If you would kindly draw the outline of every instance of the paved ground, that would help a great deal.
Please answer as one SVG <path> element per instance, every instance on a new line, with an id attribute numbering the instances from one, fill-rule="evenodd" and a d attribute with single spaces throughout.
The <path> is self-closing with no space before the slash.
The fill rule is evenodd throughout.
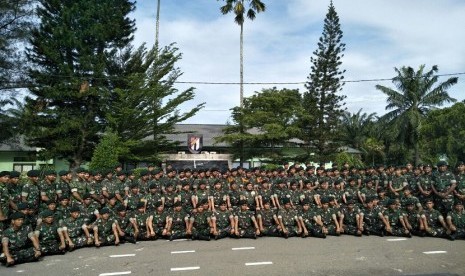
<path id="1" fill-rule="evenodd" d="M 123 275 L 265 275 L 405 275 L 465 275 L 465 241 L 452 241 L 429 238 L 421 238 L 403 239 L 391 237 L 365 237 L 359 238 L 346 236 L 323 239 L 309 238 L 291 238 L 287 240 L 279 238 L 260 238 L 256 240 L 243 240 L 227 239 L 216 241 L 175 241 L 171 242 L 162 240 L 132 244 L 125 244 L 118 247 L 92 248 L 81 249 L 64 255 L 44 257 L 40 262 L 19 265 L 11 268 L 0 267 L 0 275 L 98 275 L 102 276 Z"/>

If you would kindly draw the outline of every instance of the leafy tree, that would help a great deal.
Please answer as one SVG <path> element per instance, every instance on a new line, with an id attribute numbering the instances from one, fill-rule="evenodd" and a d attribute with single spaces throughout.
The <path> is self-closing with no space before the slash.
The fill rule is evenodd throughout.
<path id="1" fill-rule="evenodd" d="M 122 144 L 117 134 L 111 130 L 107 130 L 101 138 L 93 153 L 90 164 L 89 163 L 89 168 L 93 170 L 102 169 L 112 169 L 115 164 L 119 163 L 119 157 L 128 150 Z"/>
<path id="2" fill-rule="evenodd" d="M 112 57 L 113 62 L 109 70 L 115 78 L 111 85 L 116 87 L 111 94 L 111 98 L 107 104 L 107 113 L 106 118 L 109 127 L 115 130 L 125 145 L 130 151 L 123 158 L 133 160 L 146 160 L 157 161 L 160 153 L 167 151 L 177 144 L 166 139 L 167 134 L 174 133 L 175 124 L 182 122 L 196 114 L 204 106 L 204 102 L 181 114 L 179 107 L 194 98 L 195 94 L 193 86 L 181 92 L 173 86 L 182 73 L 175 65 L 182 57 L 177 48 L 172 45 L 167 46 L 160 50 L 156 45 L 149 51 L 143 45 L 134 51 L 130 48 L 125 50 L 122 55 L 116 55 Z"/>
<path id="3" fill-rule="evenodd" d="M 395 68 L 397 76 L 393 78 L 393 82 L 397 89 L 397 91 L 391 88 L 379 85 L 375 87 L 388 96 L 386 110 L 392 110 L 381 118 L 391 124 L 394 128 L 398 129 L 397 142 L 407 147 L 413 147 L 414 151 L 414 161 L 416 165 L 420 162 L 419 137 L 422 121 L 430 110 L 449 102 L 455 102 L 456 100 L 450 97 L 447 91 L 448 88 L 457 83 L 458 78 L 452 77 L 441 83 L 437 83 L 439 78 L 436 74 L 439 68 L 435 65 L 427 72 L 425 72 L 425 65 L 421 65 L 417 71 L 410 67 Z"/>
<path id="4" fill-rule="evenodd" d="M 30 74 L 34 84 L 30 96 L 26 98 L 26 106 L 25 121 L 29 123 L 27 127 L 28 144 L 46 149 L 40 153 L 46 158 L 62 158 L 68 160 L 71 167 L 76 167 L 91 158 L 93 150 L 105 128 L 105 109 L 101 106 L 108 101 L 110 87 L 107 73 L 108 57 L 111 53 L 124 48 L 132 41 L 136 23 L 127 16 L 135 7 L 135 3 L 127 0 L 105 0 L 95 1 L 91 0 L 71 1 L 41 0 L 37 10 L 40 21 L 39 26 L 32 30 L 31 45 L 27 52 L 29 60 L 32 64 Z"/>
<path id="5" fill-rule="evenodd" d="M 313 149 L 320 159 L 335 153 L 339 147 L 337 140 L 338 135 L 337 131 L 341 116 L 344 114 L 343 101 L 346 97 L 337 93 L 342 90 L 343 82 L 342 84 L 344 70 L 340 71 L 345 44 L 341 42 L 343 35 L 336 10 L 331 0 L 324 22 L 323 32 L 318 43 L 318 49 L 313 52 L 311 71 L 306 86 L 307 90 L 303 96 L 303 106 L 305 110 L 305 114 L 300 118 L 300 124 L 302 132 L 302 140 L 306 141 L 309 146 L 309 154 Z"/>
<path id="6" fill-rule="evenodd" d="M 226 127 L 225 134 L 217 139 L 217 142 L 227 142 L 233 145 L 243 142 L 248 149 L 248 154 L 265 156 L 274 158 L 278 158 L 280 153 L 275 151 L 277 145 L 282 146 L 287 144 L 290 139 L 297 137 L 300 131 L 296 123 L 298 115 L 302 112 L 301 107 L 301 97 L 298 90 L 282 89 L 270 88 L 272 89 L 264 89 L 260 92 L 256 92 L 253 96 L 244 99 L 244 108 L 236 107 L 233 110 L 233 118 L 236 124 Z M 269 152 L 258 151 L 257 148 L 272 148 Z M 244 129 L 241 133 L 241 121 Z"/>
<path id="7" fill-rule="evenodd" d="M 426 117 L 420 129 L 420 140 L 421 150 L 426 160 L 427 161 L 434 164 L 443 156 L 447 156 L 448 159 L 451 165 L 455 164 L 456 162 L 465 160 L 465 143 L 463 143 L 463 137 L 465 137 L 465 105 L 463 102 L 459 102 L 450 107 L 431 111 Z"/>
<path id="8" fill-rule="evenodd" d="M 240 107 L 243 108 L 243 67 L 243 33 L 245 18 L 246 17 L 253 21 L 256 17 L 256 14 L 260 12 L 264 12 L 266 8 L 265 4 L 260 0 L 223 0 L 227 3 L 219 9 L 223 15 L 233 12 L 235 16 L 234 20 L 240 27 Z M 249 6 L 249 10 L 245 8 L 245 2 L 248 2 Z"/>
<path id="9" fill-rule="evenodd" d="M 25 65 L 23 53 L 19 48 L 27 39 L 33 18 L 33 8 L 34 0 L 7 0 L 0 2 L 0 91 L 25 87 L 23 82 L 25 81 L 26 77 L 24 73 L 24 65 Z"/>
<path id="10" fill-rule="evenodd" d="M 367 138 L 369 134 L 370 127 L 374 122 L 376 115 L 375 113 L 368 114 L 366 113 L 361 114 L 362 110 L 361 108 L 357 113 L 352 114 L 349 112 L 344 112 L 342 117 L 341 128 L 341 140 L 348 145 L 357 149 L 360 149 Z"/>

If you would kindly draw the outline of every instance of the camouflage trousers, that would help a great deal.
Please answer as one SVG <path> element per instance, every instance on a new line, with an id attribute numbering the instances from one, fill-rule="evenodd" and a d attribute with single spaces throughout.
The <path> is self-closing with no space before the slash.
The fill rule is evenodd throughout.
<path id="1" fill-rule="evenodd" d="M 170 240 L 181 239 L 187 238 L 186 230 L 182 229 L 173 229 L 171 232 Z"/>
<path id="2" fill-rule="evenodd" d="M 109 234 L 111 235 L 103 236 L 99 236 L 99 241 L 102 247 L 103 246 L 114 245 L 115 243 L 116 238 L 114 234 Z"/>
<path id="3" fill-rule="evenodd" d="M 14 260 L 15 264 L 25 263 L 30 262 L 36 261 L 39 259 L 34 256 L 35 253 L 33 248 L 31 246 L 30 248 L 20 249 L 21 250 L 10 251 L 10 253 L 12 256 Z"/>
<path id="4" fill-rule="evenodd" d="M 356 225 L 343 225 L 344 234 L 351 235 L 360 235 L 357 233 L 359 229 L 358 229 Z"/>
<path id="5" fill-rule="evenodd" d="M 280 231 L 282 236 L 285 237 L 294 237 L 299 235 L 298 231 L 298 227 L 294 225 L 285 225 L 285 229 L 286 228 L 288 232 L 285 234 L 283 230 Z"/>
<path id="6" fill-rule="evenodd" d="M 219 229 L 217 229 L 218 235 L 217 234 L 216 239 L 220 239 L 224 238 L 229 237 L 231 232 L 232 228 L 228 226 L 228 227 L 223 228 Z"/>
<path id="7" fill-rule="evenodd" d="M 385 227 L 383 223 L 381 222 L 376 222 L 374 223 L 366 223 L 364 226 L 364 234 L 369 235 L 373 234 L 376 235 L 380 236 L 384 236 L 384 229 Z"/>
<path id="8" fill-rule="evenodd" d="M 62 254 L 66 251 L 63 249 L 59 249 L 59 243 L 57 242 L 51 242 L 43 243 L 41 242 L 42 251 L 43 255 L 53 255 Z"/>
<path id="9" fill-rule="evenodd" d="M 390 235 L 394 236 L 407 237 L 411 236 L 411 234 L 407 234 L 405 233 L 405 229 L 403 227 L 395 225 L 391 226 L 391 233 L 387 233 Z"/>
<path id="10" fill-rule="evenodd" d="M 236 233 L 236 237 L 241 238 L 248 238 L 255 239 L 256 237 L 256 233 L 254 229 L 255 228 L 238 228 L 238 232 L 240 233 Z"/>
<path id="11" fill-rule="evenodd" d="M 305 226 L 307 230 L 308 231 L 310 236 L 322 238 L 324 238 L 327 236 L 322 232 L 322 228 L 320 226 L 308 223 L 305 223 Z"/>
<path id="12" fill-rule="evenodd" d="M 192 233 L 192 237 L 193 239 L 202 240 L 210 240 L 210 229 L 208 228 L 193 228 Z"/>
<path id="13" fill-rule="evenodd" d="M 85 247 L 87 244 L 87 240 L 86 236 L 82 235 L 83 236 L 71 237 L 70 238 L 73 243 L 75 247 L 74 247 L 75 249 Z"/>
<path id="14" fill-rule="evenodd" d="M 465 239 L 465 229 L 457 229 L 457 231 L 453 232 L 450 236 L 454 239 Z"/>
<path id="15" fill-rule="evenodd" d="M 262 236 L 277 237 L 281 236 L 281 234 L 276 225 L 270 225 L 268 226 L 264 226 L 264 230 L 261 233 Z"/>
<path id="16" fill-rule="evenodd" d="M 327 235 L 337 236 L 341 235 L 340 234 L 336 232 L 336 226 L 331 224 L 327 224 L 329 225 L 324 225 L 324 228 L 325 226 L 328 232 Z"/>
<path id="17" fill-rule="evenodd" d="M 433 237 L 444 238 L 448 238 L 448 236 L 445 229 L 441 227 L 429 227 L 429 230 L 426 230 L 426 236 Z"/>

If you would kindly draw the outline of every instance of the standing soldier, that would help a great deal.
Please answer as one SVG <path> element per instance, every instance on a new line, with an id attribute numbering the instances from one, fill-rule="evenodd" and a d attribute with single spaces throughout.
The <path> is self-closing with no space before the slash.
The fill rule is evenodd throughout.
<path id="1" fill-rule="evenodd" d="M 40 172 L 37 170 L 31 170 L 27 172 L 28 179 L 29 177 L 29 182 L 23 186 L 21 194 L 22 198 L 22 201 L 27 203 L 31 206 L 35 214 L 39 209 L 40 197 L 40 193 L 38 185 L 39 177 Z"/>
<path id="2" fill-rule="evenodd" d="M 3 231 L 6 227 L 9 214 L 10 202 L 10 197 L 7 184 L 8 185 L 10 172 L 6 171 L 2 171 L 1 173 L 0 171 L 0 238 L 1 236 Z"/>
<path id="3" fill-rule="evenodd" d="M 82 196 L 86 193 L 88 193 L 88 184 L 85 178 L 86 172 L 87 171 L 83 168 L 79 168 L 76 170 L 77 178 L 71 184 L 71 200 L 72 204 L 78 203 L 82 203 L 83 201 Z"/>
<path id="4" fill-rule="evenodd" d="M 457 173 L 456 177 L 457 181 L 457 185 L 455 190 L 454 193 L 455 197 L 460 201 L 465 201 L 465 166 L 464 162 L 459 162 L 458 166 L 457 167 Z M 10 180 L 12 176 L 10 173 Z"/>
<path id="5" fill-rule="evenodd" d="M 39 183 L 39 187 L 41 199 L 41 204 L 40 209 L 42 210 L 46 209 L 46 204 L 44 204 L 50 200 L 54 200 L 55 201 L 57 197 L 56 186 L 56 172 L 52 170 L 48 170 L 44 172 L 44 179 Z"/>
<path id="6" fill-rule="evenodd" d="M 17 210 L 17 205 L 22 201 L 21 198 L 21 192 L 22 188 L 21 186 L 19 176 L 20 178 L 20 173 L 16 171 L 11 171 L 10 173 L 9 182 L 7 186 L 8 187 L 8 191 L 10 198 L 10 209 L 15 210 Z"/>
<path id="7" fill-rule="evenodd" d="M 41 255 L 41 249 L 37 237 L 35 236 L 31 227 L 23 225 L 24 216 L 21 212 L 17 212 L 11 215 L 11 225 L 3 234 L 2 240 L 3 252 L 6 258 L 6 266 L 11 266 L 17 264 L 39 260 L 38 259 Z"/>
<path id="8" fill-rule="evenodd" d="M 59 198 L 60 197 L 65 196 L 69 198 L 71 195 L 71 190 L 72 172 L 63 170 L 58 173 L 60 179 L 59 180 L 57 184 L 56 192 Z"/>
<path id="9" fill-rule="evenodd" d="M 419 193 L 418 192 L 418 197 L 421 203 L 424 204 L 426 200 L 426 199 L 433 198 L 434 192 L 433 194 L 433 189 L 432 187 L 434 184 L 431 165 L 428 164 L 424 166 L 424 170 L 425 170 L 424 174 L 420 175 L 417 180 L 417 184 Z"/>
<path id="10" fill-rule="evenodd" d="M 436 197 L 436 204 L 439 211 L 445 216 L 448 212 L 452 210 L 453 201 L 454 197 L 453 191 L 455 190 L 456 186 L 456 181 L 455 177 L 451 172 L 447 170 L 447 164 L 444 160 L 437 163 L 438 169 L 438 173 L 434 175 L 434 184 L 432 187 L 434 193 Z"/>

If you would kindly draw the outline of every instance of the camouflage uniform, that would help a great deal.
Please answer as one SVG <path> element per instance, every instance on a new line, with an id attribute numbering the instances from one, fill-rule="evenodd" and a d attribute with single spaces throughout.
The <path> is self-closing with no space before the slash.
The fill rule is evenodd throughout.
<path id="1" fill-rule="evenodd" d="M 359 235 L 357 232 L 359 231 L 357 221 L 359 216 L 361 212 L 359 208 L 355 206 L 351 209 L 347 207 L 342 208 L 339 212 L 339 216 L 343 216 L 343 230 L 345 234 L 352 235 Z"/>
<path id="2" fill-rule="evenodd" d="M 456 231 L 454 231 L 451 235 L 452 239 L 465 239 L 465 210 L 464 212 L 463 208 L 461 212 L 459 212 L 455 209 L 448 213 L 447 218 L 451 220 L 452 224 L 456 227 Z"/>
<path id="3" fill-rule="evenodd" d="M 2 244 L 8 242 L 8 248 L 10 253 L 14 260 L 15 264 L 17 264 L 34 261 L 38 259 L 34 256 L 35 254 L 31 239 L 34 234 L 30 226 L 22 225 L 17 231 L 12 227 L 10 227 L 4 231 L 2 239 Z"/>
<path id="4" fill-rule="evenodd" d="M 278 211 L 277 216 L 278 219 L 282 219 L 283 226 L 285 227 L 288 232 L 284 233 L 283 229 L 281 229 L 282 234 L 286 236 L 287 237 L 291 237 L 296 236 L 300 233 L 298 233 L 297 218 L 297 212 L 293 209 L 284 207 Z"/>
<path id="5" fill-rule="evenodd" d="M 38 187 L 35 183 L 29 182 L 23 186 L 22 189 L 21 196 L 26 198 L 26 202 L 30 205 L 31 205 L 33 209 L 37 212 L 39 208 L 40 196 L 40 192 Z"/>
<path id="6" fill-rule="evenodd" d="M 439 172 L 433 176 L 434 182 L 434 187 L 438 193 L 444 193 L 451 188 L 451 187 L 456 181 L 455 177 L 452 173 L 448 171 Z M 447 212 L 451 211 L 454 199 L 454 194 L 450 193 L 443 198 L 437 195 L 436 196 L 436 200 L 435 204 L 440 212 L 445 215 Z"/>
<path id="7" fill-rule="evenodd" d="M 87 238 L 84 232 L 83 227 L 87 227 L 87 225 L 84 218 L 80 217 L 76 219 L 72 218 L 73 217 L 69 217 L 62 221 L 61 225 L 63 229 L 64 230 L 68 232 L 69 237 L 73 243 L 76 249 L 79 248 L 83 247 L 87 245 Z"/>
<path id="8" fill-rule="evenodd" d="M 325 208 L 321 208 L 317 210 L 317 215 L 321 217 L 321 223 L 322 221 L 324 227 L 328 229 L 328 235 L 339 235 L 336 230 L 337 230 L 334 220 L 334 218 L 337 218 L 337 211 L 333 208 Z"/>
<path id="9" fill-rule="evenodd" d="M 173 210 L 169 215 L 169 217 L 172 221 L 171 234 L 170 239 L 177 239 L 186 238 L 186 224 L 185 220 L 189 218 L 189 214 L 185 211 L 181 209 L 180 211 Z"/>
<path id="10" fill-rule="evenodd" d="M 233 214 L 230 210 L 226 210 L 222 211 L 222 210 L 218 208 L 213 214 L 212 216 L 216 221 L 216 229 L 218 233 L 217 238 L 224 238 L 230 235 L 231 229 L 232 231 L 231 225 L 231 221 L 229 221 L 233 218 Z"/>
<path id="11" fill-rule="evenodd" d="M 256 238 L 256 231 L 254 230 L 254 226 L 252 218 L 254 218 L 254 214 L 252 211 L 248 210 L 241 210 L 236 213 L 237 221 L 237 225 L 238 233 L 236 233 L 237 236 L 241 238 Z"/>
<path id="12" fill-rule="evenodd" d="M 109 245 L 114 245 L 116 238 L 113 231 L 114 220 L 110 219 L 106 220 L 102 218 L 100 218 L 94 222 L 93 227 L 97 227 L 98 229 L 98 234 L 99 242 L 100 242 L 102 246 Z"/>
<path id="13" fill-rule="evenodd" d="M 0 238 L 1 236 L 3 231 L 6 227 L 8 224 L 9 208 L 9 204 L 10 196 L 8 192 L 7 186 L 3 183 L 0 183 L 0 214 L 4 215 L 4 219 L 0 221 Z"/>
<path id="14" fill-rule="evenodd" d="M 208 212 L 207 213 L 204 209 L 202 212 L 198 211 L 194 214 L 193 219 L 194 217 L 194 222 L 192 232 L 192 237 L 193 239 L 206 240 L 210 240 L 210 223 L 211 217 Z"/>
<path id="15" fill-rule="evenodd" d="M 365 207 L 362 212 L 364 217 L 364 234 L 370 235 L 371 234 L 379 235 L 380 236 L 384 236 L 384 230 L 385 226 L 380 216 L 382 216 L 382 212 L 376 208 L 371 208 Z"/>
<path id="16" fill-rule="evenodd" d="M 276 237 L 281 235 L 276 224 L 275 218 L 276 220 L 276 215 L 275 211 L 272 209 L 263 209 L 258 211 L 257 212 L 257 218 L 260 222 L 261 220 L 261 225 L 263 226 L 263 230 L 261 230 L 261 235 L 264 236 L 269 236 Z"/>
<path id="17" fill-rule="evenodd" d="M 49 224 L 44 221 L 35 229 L 39 232 L 39 241 L 42 248 L 43 255 L 48 255 L 63 254 L 65 249 L 59 249 L 60 243 L 60 238 L 58 232 L 62 232 L 62 227 L 61 229 L 55 221 Z"/>
<path id="18" fill-rule="evenodd" d="M 442 219 L 442 215 L 441 214 L 438 210 L 434 209 L 429 210 L 427 208 L 422 211 L 421 216 L 422 218 L 426 218 L 427 226 L 430 229 L 426 229 L 426 232 L 428 236 L 445 238 L 447 237 L 446 232 L 441 223 L 440 224 L 440 219 Z"/>

